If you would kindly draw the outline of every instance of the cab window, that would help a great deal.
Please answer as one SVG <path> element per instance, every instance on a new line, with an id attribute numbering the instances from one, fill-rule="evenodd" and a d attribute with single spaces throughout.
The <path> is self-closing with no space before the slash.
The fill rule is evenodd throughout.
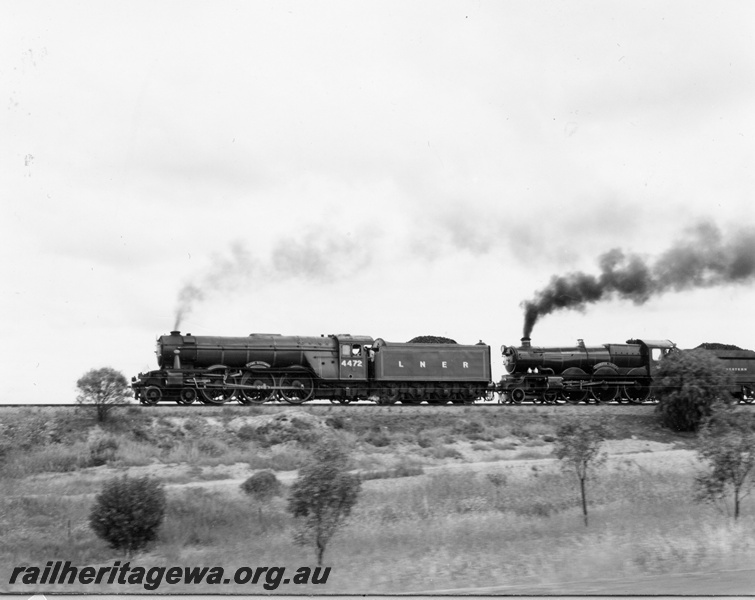
<path id="1" fill-rule="evenodd" d="M 663 355 L 662 349 L 660 348 L 652 348 L 651 351 L 651 357 L 654 362 L 660 361 Z"/>
<path id="2" fill-rule="evenodd" d="M 358 344 L 341 344 L 341 356 L 345 358 L 358 358 L 362 356 L 362 346 Z"/>

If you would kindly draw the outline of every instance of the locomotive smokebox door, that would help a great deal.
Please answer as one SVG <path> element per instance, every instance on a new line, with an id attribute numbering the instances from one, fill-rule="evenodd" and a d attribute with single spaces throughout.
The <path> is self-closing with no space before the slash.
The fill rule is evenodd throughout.
<path id="1" fill-rule="evenodd" d="M 369 351 L 371 347 L 372 339 L 353 336 L 341 335 L 337 336 L 339 352 L 339 380 L 367 381 L 368 373 Z"/>

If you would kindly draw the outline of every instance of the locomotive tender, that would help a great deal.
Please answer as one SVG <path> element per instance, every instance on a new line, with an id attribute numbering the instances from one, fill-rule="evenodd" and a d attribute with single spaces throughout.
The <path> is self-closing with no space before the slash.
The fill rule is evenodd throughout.
<path id="1" fill-rule="evenodd" d="M 372 398 L 384 403 L 455 402 L 471 402 L 486 395 L 491 385 L 490 347 L 481 342 L 475 345 L 394 343 L 369 337 L 344 334 L 315 337 L 284 336 L 276 334 L 252 334 L 246 337 L 220 337 L 183 335 L 177 330 L 158 338 L 156 351 L 159 370 L 142 373 L 132 379 L 132 387 L 138 400 L 144 404 L 155 404 L 163 400 L 172 400 L 180 404 L 190 404 L 198 400 L 210 404 L 223 404 L 235 399 L 244 404 L 260 403 L 279 398 L 295 405 L 316 398 L 324 398 L 342 402 Z"/>

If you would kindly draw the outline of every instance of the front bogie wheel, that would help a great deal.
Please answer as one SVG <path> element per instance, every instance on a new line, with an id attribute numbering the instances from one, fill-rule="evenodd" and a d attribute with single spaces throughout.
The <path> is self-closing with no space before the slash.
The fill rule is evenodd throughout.
<path id="1" fill-rule="evenodd" d="M 198 396 L 196 388 L 186 387 L 180 390 L 179 397 L 175 400 L 178 404 L 187 405 L 193 404 L 196 400 Z"/>
<path id="2" fill-rule="evenodd" d="M 148 386 L 142 393 L 142 403 L 149 405 L 156 405 L 162 398 L 162 391 L 159 387 L 153 386 Z"/>

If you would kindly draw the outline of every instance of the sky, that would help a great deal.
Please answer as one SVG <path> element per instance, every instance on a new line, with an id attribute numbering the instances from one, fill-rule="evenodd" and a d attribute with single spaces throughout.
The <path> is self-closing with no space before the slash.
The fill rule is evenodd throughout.
<path id="1" fill-rule="evenodd" d="M 492 345 L 494 377 L 503 374 L 499 346 L 520 343 L 525 304 L 557 277 L 577 272 L 598 275 L 601 256 L 615 248 L 652 266 L 676 247 L 700 247 L 695 232 L 705 228 L 718 234 L 715 250 L 750 247 L 755 225 L 755 3 L 744 1 L 597 0 L 389 1 L 47 1 L 11 0 L 0 3 L 0 376 L 0 403 L 74 403 L 78 378 L 92 368 L 110 366 L 130 377 L 155 368 L 154 339 L 176 327 L 196 335 L 243 336 L 253 332 L 304 335 L 351 333 L 399 342 L 427 334 Z M 535 346 L 619 343 L 629 338 L 670 339 L 683 348 L 716 341 L 755 349 L 755 280 L 748 276 L 664 288 L 641 302 L 611 294 L 577 309 L 565 308 L 540 317 L 531 335 Z"/>

